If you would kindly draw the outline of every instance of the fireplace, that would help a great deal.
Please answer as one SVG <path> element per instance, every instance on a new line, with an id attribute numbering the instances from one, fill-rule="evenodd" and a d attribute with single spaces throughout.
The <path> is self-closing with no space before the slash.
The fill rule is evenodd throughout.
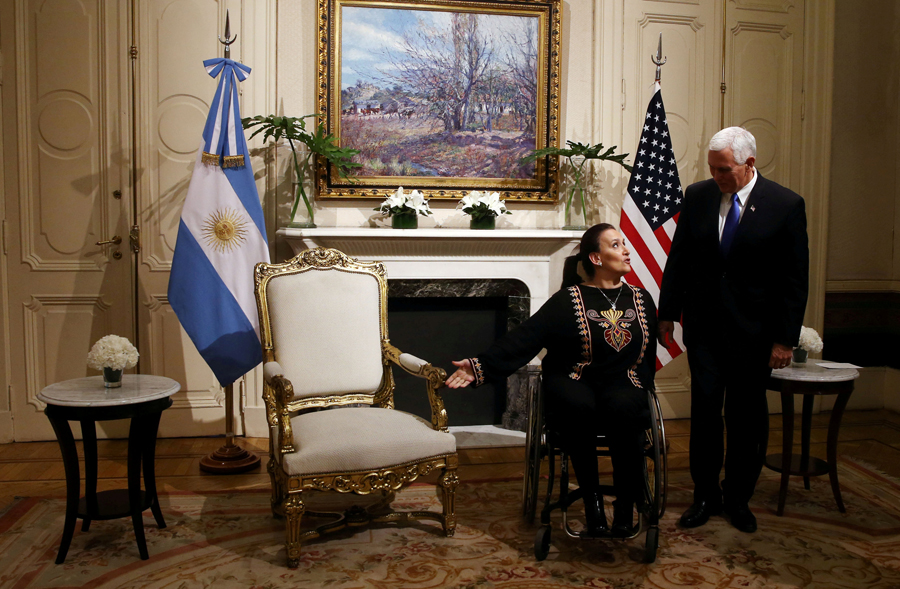
<path id="1" fill-rule="evenodd" d="M 392 343 L 402 350 L 426 359 L 434 365 L 451 372 L 455 369 L 450 361 L 472 356 L 485 349 L 496 339 L 529 317 L 530 296 L 523 282 L 512 279 L 489 280 L 475 279 L 389 279 L 389 335 Z M 477 389 L 449 392 L 443 396 L 453 426 L 496 424 L 518 429 L 506 411 L 508 397 L 518 391 L 508 391 L 505 380 L 501 383 L 487 383 Z M 395 407 L 429 419 L 431 409 L 419 379 L 400 371 L 395 371 Z"/>
<path id="2" fill-rule="evenodd" d="M 468 355 L 474 355 L 509 327 L 516 325 L 535 312 L 560 285 L 563 262 L 580 240 L 581 231 L 522 229 L 483 231 L 444 228 L 408 230 L 380 228 L 338 228 L 285 228 L 277 231 L 296 253 L 312 247 L 331 247 L 364 261 L 378 260 L 385 264 L 389 283 L 390 336 L 400 349 L 424 358 L 446 369 L 453 368 L 421 352 L 421 326 L 414 325 L 411 331 L 420 331 L 419 340 L 408 347 L 401 346 L 403 314 L 411 313 L 413 324 L 424 314 L 432 313 L 433 329 L 441 333 L 442 321 L 464 322 L 466 317 L 478 317 L 480 342 L 456 334 Z M 524 429 L 527 389 L 536 382 L 536 372 L 527 368 L 508 380 L 507 391 L 499 391 L 488 400 L 477 399 L 483 406 L 475 413 L 482 422 L 470 422 L 468 411 L 458 410 L 461 421 L 454 420 L 453 403 L 475 400 L 472 391 L 445 393 L 451 422 L 468 424 L 461 427 L 505 425 L 517 429 Z M 400 371 L 394 371 L 398 381 L 398 399 L 403 397 Z"/>

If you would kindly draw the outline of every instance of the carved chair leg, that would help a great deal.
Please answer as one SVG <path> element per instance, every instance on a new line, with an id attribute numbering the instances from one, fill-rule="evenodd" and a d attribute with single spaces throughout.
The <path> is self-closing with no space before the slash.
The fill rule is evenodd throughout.
<path id="1" fill-rule="evenodd" d="M 456 465 L 444 467 L 438 480 L 438 484 L 441 488 L 442 494 L 443 516 L 443 527 L 446 537 L 452 537 L 455 533 L 456 526 L 455 503 L 455 493 L 459 484 L 459 480 L 456 471 Z"/>
<path id="2" fill-rule="evenodd" d="M 281 467 L 271 455 L 266 467 L 270 478 L 271 490 L 271 506 L 273 517 L 281 518 L 280 510 L 284 497 L 283 489 L 284 489 L 282 482 L 276 471 Z"/>
<path id="3" fill-rule="evenodd" d="M 302 516 L 305 511 L 305 506 L 302 500 L 301 492 L 289 493 L 283 502 L 283 509 L 286 522 L 286 544 L 287 564 L 289 568 L 296 568 L 299 566 L 300 554 L 300 537 L 301 533 L 300 529 Z"/>

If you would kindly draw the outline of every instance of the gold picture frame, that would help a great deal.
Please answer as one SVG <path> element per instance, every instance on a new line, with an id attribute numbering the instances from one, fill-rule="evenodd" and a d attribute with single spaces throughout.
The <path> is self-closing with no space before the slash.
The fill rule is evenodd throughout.
<path id="1" fill-rule="evenodd" d="M 556 202 L 558 194 L 558 158 L 546 158 L 523 164 L 521 160 L 533 150 L 559 145 L 561 0 L 318 0 L 317 113 L 339 145 L 360 150 L 354 161 L 362 164 L 351 179 L 343 178 L 322 157 L 316 161 L 316 198 L 383 198 L 400 187 L 420 190 L 426 198 L 459 199 L 471 190 L 498 191 L 504 200 Z"/>

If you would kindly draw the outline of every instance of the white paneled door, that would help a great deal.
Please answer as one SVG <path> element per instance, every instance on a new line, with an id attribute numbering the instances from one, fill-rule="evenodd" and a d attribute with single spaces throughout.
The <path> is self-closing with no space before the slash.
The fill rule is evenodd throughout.
<path id="1" fill-rule="evenodd" d="M 242 89 L 242 103 L 250 102 L 253 116 L 268 107 L 251 105 L 265 95 L 271 65 L 273 3 L 202 0 L 16 0 L 15 77 L 16 132 L 4 134 L 4 153 L 17 154 L 17 195 L 7 195 L 7 225 L 14 225 L 9 233 L 10 323 L 12 340 L 22 342 L 12 350 L 11 391 L 14 438 L 20 441 L 54 438 L 37 393 L 52 382 L 99 374 L 86 366 L 86 355 L 93 342 L 110 332 L 130 338 L 141 350 L 140 373 L 170 376 L 182 385 L 172 408 L 163 414 L 160 436 L 220 435 L 224 433 L 224 392 L 183 331 L 166 298 L 169 272 L 181 210 L 216 81 L 207 75 L 202 61 L 224 54 L 217 37 L 223 35 L 226 11 L 230 13 L 231 32 L 240 38 L 232 47 L 232 58 L 248 62 L 255 72 Z M 234 384 L 257 422 L 264 415 L 253 375 Z M 98 435 L 125 436 L 125 424 L 106 423 Z"/>
<path id="2" fill-rule="evenodd" d="M 86 367 L 86 355 L 93 341 L 111 332 L 134 340 L 133 259 L 128 242 L 131 222 L 131 191 L 129 186 L 130 132 L 126 53 L 118 55 L 126 42 L 127 15 L 126 2 L 59 0 L 54 1 L 22 0 L 15 4 L 16 51 L 15 56 L 15 136 L 6 127 L 4 157 L 16 157 L 16 194 L 7 193 L 7 226 L 13 239 L 8 239 L 10 326 L 13 344 L 11 351 L 11 402 L 15 440 L 53 439 L 52 431 L 37 397 L 43 387 L 56 381 L 99 374 Z"/>
<path id="3" fill-rule="evenodd" d="M 227 11 L 232 35 L 238 36 L 231 48 L 231 57 L 253 68 L 250 77 L 240 86 L 242 116 L 261 114 L 275 102 L 266 98 L 275 85 L 269 82 L 273 67 L 274 35 L 268 32 L 275 20 L 272 1 L 139 0 L 137 14 L 138 77 L 136 94 L 141 98 L 137 112 L 136 141 L 142 148 L 138 156 L 137 218 L 142 230 L 142 246 L 137 258 L 137 312 L 141 347 L 147 360 L 141 372 L 167 376 L 181 383 L 181 391 L 173 397 L 174 406 L 162 416 L 160 436 L 181 436 L 220 435 L 224 433 L 224 391 L 180 325 L 167 300 L 168 279 L 182 209 L 210 104 L 218 81 L 207 74 L 202 61 L 224 55 L 219 36 L 223 37 Z M 267 435 L 258 374 L 252 373 L 234 384 L 236 408 L 243 406 L 258 435 Z M 253 165 L 264 182 L 262 158 L 253 158 Z M 246 420 L 235 419 L 236 433 L 242 432 Z"/>

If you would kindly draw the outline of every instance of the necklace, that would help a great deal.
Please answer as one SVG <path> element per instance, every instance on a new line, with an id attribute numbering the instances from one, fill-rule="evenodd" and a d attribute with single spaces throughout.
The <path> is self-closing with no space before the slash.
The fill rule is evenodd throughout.
<path id="1" fill-rule="evenodd" d="M 611 310 L 616 310 L 616 304 L 621 293 L 624 288 L 624 283 L 622 283 L 616 296 L 614 301 L 609 299 L 609 297 L 604 293 L 602 289 L 598 287 L 599 291 L 608 302 L 611 306 Z"/>

